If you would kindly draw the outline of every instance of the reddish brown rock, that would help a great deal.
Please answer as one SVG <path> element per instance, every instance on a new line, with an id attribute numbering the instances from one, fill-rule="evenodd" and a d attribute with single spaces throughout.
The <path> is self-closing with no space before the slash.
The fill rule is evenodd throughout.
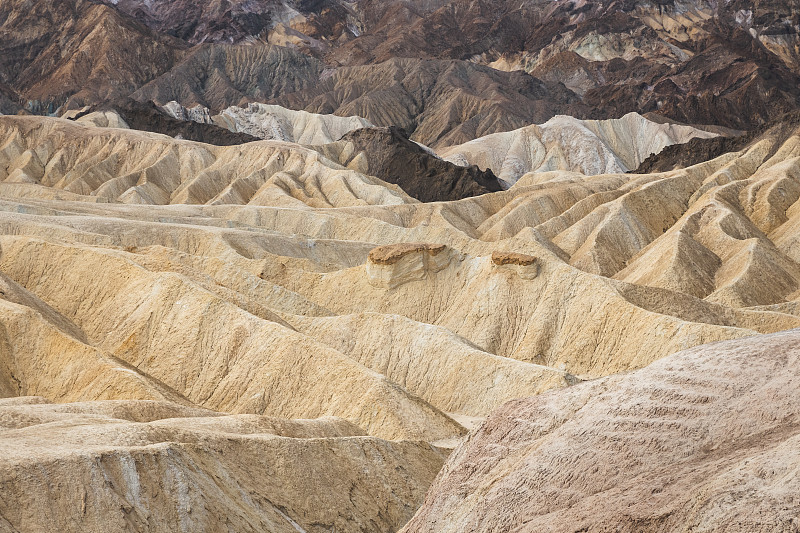
<path id="1" fill-rule="evenodd" d="M 536 258 L 532 256 L 524 254 L 508 252 L 504 252 L 494 251 L 491 257 L 493 263 L 498 266 L 507 265 L 529 266 L 535 264 Z"/>
<path id="2" fill-rule="evenodd" d="M 435 256 L 446 249 L 445 245 L 422 243 L 399 243 L 401 244 L 387 245 L 378 247 L 370 251 L 369 256 L 369 261 L 374 264 L 386 265 L 390 265 L 394 264 L 407 255 L 418 252 L 425 252 L 431 256 Z"/>

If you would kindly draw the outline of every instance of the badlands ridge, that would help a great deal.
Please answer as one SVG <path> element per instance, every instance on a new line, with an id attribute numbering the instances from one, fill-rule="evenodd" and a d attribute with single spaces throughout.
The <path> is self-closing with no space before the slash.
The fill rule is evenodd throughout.
<path id="1" fill-rule="evenodd" d="M 798 532 L 797 390 L 800 301 L 800 3 L 778 0 L 24 0 L 0 1 L 0 523 L 0 532 L 215 531 L 301 533 L 596 531 Z"/>
<path id="2" fill-rule="evenodd" d="M 652 144 L 708 135 L 631 116 L 612 123 L 574 123 L 562 118 L 546 126 L 485 138 L 501 155 L 487 163 L 498 176 L 512 155 L 544 145 L 557 171 L 528 160 L 508 190 L 426 204 L 371 173 L 371 152 L 348 136 L 320 145 L 264 140 L 235 146 L 216 146 L 126 128 L 113 112 L 80 116 L 77 121 L 45 117 L 0 116 L 0 529 L 37 530 L 395 531 L 412 518 L 451 449 L 493 410 L 502 408 L 450 458 L 409 531 L 510 531 L 534 518 L 538 495 L 520 496 L 519 511 L 503 515 L 508 495 L 536 480 L 544 494 L 555 494 L 573 480 L 581 482 L 551 501 L 556 509 L 584 509 L 574 523 L 672 524 L 659 516 L 671 493 L 652 499 L 635 496 L 664 485 L 677 469 L 642 470 L 645 466 L 617 455 L 616 473 L 605 485 L 589 457 L 576 462 L 569 446 L 605 451 L 608 427 L 649 427 L 651 411 L 699 428 L 703 419 L 726 429 L 735 391 L 774 391 L 774 413 L 745 412 L 745 420 L 770 421 L 728 432 L 724 444 L 709 435 L 686 450 L 715 462 L 736 459 L 715 446 L 757 446 L 754 434 L 792 435 L 797 421 L 780 408 L 797 399 L 787 381 L 797 372 L 794 333 L 760 336 L 800 327 L 800 138 L 794 131 L 760 137 L 741 150 L 685 169 L 655 174 L 589 173 L 563 134 L 541 141 L 559 121 L 594 134 L 613 162 L 630 169 L 655 145 L 640 143 L 642 127 L 653 129 Z M 628 456 L 676 461 L 689 437 L 681 427 L 662 422 L 675 436 L 626 433 Z M 704 489 L 681 492 L 682 510 L 722 500 L 730 482 L 709 480 Z M 670 403 L 644 407 L 636 421 L 626 419 L 618 403 L 671 389 Z M 773 477 L 748 476 L 748 486 L 796 512 Z M 551 431 L 559 457 L 534 444 L 551 418 L 570 432 Z M 637 500 L 634 512 L 585 495 L 607 490 L 610 502 L 616 493 Z M 779 451 L 749 454 L 749 472 L 771 467 Z M 530 472 L 530 464 L 563 465 L 557 477 Z M 645 483 L 611 485 L 617 479 L 650 476 Z M 304 139 L 286 112 L 278 122 Z M 474 491 L 487 505 L 475 507 L 464 496 Z M 675 380 L 691 384 L 694 392 L 675 389 Z M 765 408 L 762 402 L 744 402 L 742 409 Z M 426 156 L 455 168 L 414 143 Z M 684 351 L 714 341 L 734 342 Z M 699 415 L 683 415 L 699 401 Z M 494 459 L 494 439 L 505 438 Z"/>

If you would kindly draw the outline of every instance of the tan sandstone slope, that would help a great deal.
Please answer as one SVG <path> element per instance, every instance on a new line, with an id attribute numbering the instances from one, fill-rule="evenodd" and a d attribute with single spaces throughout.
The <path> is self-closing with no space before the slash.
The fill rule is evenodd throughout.
<path id="1" fill-rule="evenodd" d="M 511 402 L 502 407 L 450 457 L 419 511 L 403 532 L 471 532 L 678 531 L 779 532 L 797 530 L 800 511 L 800 422 L 798 416 L 800 365 L 800 329 L 771 335 L 708 345 L 677 353 L 634 373 L 601 379 L 537 397 Z"/>
<path id="2" fill-rule="evenodd" d="M 509 400 L 644 366 L 681 350 L 705 343 L 800 327 L 796 230 L 798 223 L 798 138 L 766 139 L 748 149 L 689 169 L 654 175 L 546 173 L 524 175 L 510 190 L 451 202 L 419 203 L 395 187 L 292 142 L 264 141 L 222 148 L 146 133 L 40 117 L 0 117 L 0 397 L 39 396 L 56 403 L 106 400 L 153 401 L 225 414 L 291 419 L 339 418 L 365 436 L 345 452 L 341 441 L 285 440 L 241 444 L 235 435 L 229 452 L 203 437 L 146 429 L 114 430 L 92 442 L 106 450 L 137 446 L 194 451 L 165 475 L 188 476 L 201 486 L 206 475 L 229 487 L 216 463 L 237 472 L 251 461 L 327 461 L 344 456 L 374 477 L 353 484 L 409 488 L 396 510 L 386 511 L 375 501 L 343 508 L 356 526 L 345 528 L 333 513 L 319 523 L 345 531 L 395 531 L 412 514 L 441 456 L 424 442 L 451 448 L 469 426 Z M 69 417 L 60 422 L 64 436 L 48 440 L 46 428 L 28 430 L 42 448 L 18 448 L 20 464 L 31 465 L 46 455 L 62 468 L 50 478 L 17 477 L 8 509 L 34 509 L 35 484 L 73 477 L 93 487 L 86 506 L 93 514 L 116 505 L 92 459 L 73 439 L 85 424 Z M 284 508 L 265 487 L 254 489 L 309 532 L 317 515 L 307 510 L 317 499 L 340 497 L 322 482 Z M 172 489 L 148 493 L 148 506 L 167 510 Z M 391 470 L 371 466 L 375 456 L 365 446 L 384 448 Z M 188 447 L 186 438 L 203 440 L 201 448 Z M 330 479 L 352 479 L 331 469 Z M 139 486 L 158 486 L 154 478 Z"/>

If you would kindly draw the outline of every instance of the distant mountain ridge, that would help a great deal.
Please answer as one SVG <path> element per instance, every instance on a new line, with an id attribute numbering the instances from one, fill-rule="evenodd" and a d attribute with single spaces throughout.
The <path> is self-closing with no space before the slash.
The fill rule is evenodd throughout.
<path id="1" fill-rule="evenodd" d="M 23 0 L 9 0 L 0 7 L 0 95 L 4 112 L 58 113 L 127 96 L 163 105 L 173 99 L 188 107 L 200 104 L 218 111 L 235 104 L 269 103 L 316 112 L 363 116 L 378 126 L 400 126 L 424 144 L 445 146 L 547 120 L 560 113 L 583 119 L 618 118 L 629 112 L 656 113 L 680 123 L 719 125 L 746 131 L 797 108 L 800 101 L 800 11 L 796 5 L 774 0 L 752 3 L 697 0 L 677 1 L 470 0 L 434 1 L 408 0 L 341 2 L 337 0 L 285 2 L 268 0 L 186 2 L 182 0 L 109 0 L 104 3 L 76 0 L 38 4 L 31 10 Z M 440 117 L 430 118 L 430 106 L 435 106 Z"/>

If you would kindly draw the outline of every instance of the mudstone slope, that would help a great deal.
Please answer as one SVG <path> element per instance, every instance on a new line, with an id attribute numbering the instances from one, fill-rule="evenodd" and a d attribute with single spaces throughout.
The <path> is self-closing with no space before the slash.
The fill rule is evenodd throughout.
<path id="1" fill-rule="evenodd" d="M 678 351 L 711 342 L 800 328 L 800 281 L 797 134 L 764 137 L 748 148 L 689 168 L 657 174 L 581 174 L 562 171 L 524 174 L 510 189 L 453 201 L 423 203 L 370 173 L 368 164 L 343 165 L 342 153 L 357 153 L 358 138 L 312 147 L 275 140 L 220 147 L 125 128 L 118 114 L 91 113 L 72 119 L 0 116 L 0 355 L 0 393 L 9 399 L 36 396 L 55 403 L 127 401 L 132 413 L 144 402 L 166 402 L 173 409 L 203 409 L 226 415 L 255 416 L 257 438 L 236 434 L 215 445 L 223 420 L 177 422 L 181 431 L 126 425 L 129 415 L 93 420 L 89 447 L 81 407 L 60 419 L 61 437 L 48 441 L 47 430 L 17 420 L 34 415 L 27 399 L 10 415 L 8 472 L 40 463 L 35 479 L 20 475 L 4 480 L 5 518 L 16 529 L 45 518 L 28 514 L 44 486 L 74 478 L 92 489 L 52 509 L 46 520 L 93 529 L 99 516 L 118 505 L 131 522 L 173 529 L 197 517 L 197 527 L 216 527 L 233 512 L 242 529 L 265 527 L 250 517 L 270 517 L 279 529 L 295 523 L 310 531 L 318 523 L 348 531 L 396 530 L 411 517 L 444 456 L 475 424 L 508 401 L 644 367 Z M 301 499 L 277 500 L 272 486 L 231 485 L 259 456 L 303 458 L 280 474 L 296 480 L 308 465 L 348 456 L 346 470 L 367 469 L 356 479 L 334 469 L 325 474 L 360 491 L 388 486 L 398 499 L 358 499 L 339 502 L 326 481 L 304 485 L 315 501 L 330 501 L 330 513 Z M 341 418 L 328 441 L 273 438 L 269 420 L 319 419 Z M 188 484 L 191 504 L 175 507 L 173 488 Z M 235 488 L 265 499 L 233 504 L 227 497 Z M 209 476 L 219 479 L 217 496 L 200 499 Z M 100 481 L 111 474 L 127 481 L 110 491 Z M 326 421 L 292 423 L 297 428 L 325 428 Z M 23 435 L 37 446 L 13 446 Z"/>
<path id="2" fill-rule="evenodd" d="M 797 527 L 798 454 L 797 381 L 800 368 L 800 329 L 766 336 L 707 345 L 675 354 L 634 373 L 602 379 L 538 397 L 511 402 L 499 410 L 451 456 L 432 488 L 422 508 L 402 532 L 599 531 L 721 531 L 742 532 L 791 531 Z"/>

